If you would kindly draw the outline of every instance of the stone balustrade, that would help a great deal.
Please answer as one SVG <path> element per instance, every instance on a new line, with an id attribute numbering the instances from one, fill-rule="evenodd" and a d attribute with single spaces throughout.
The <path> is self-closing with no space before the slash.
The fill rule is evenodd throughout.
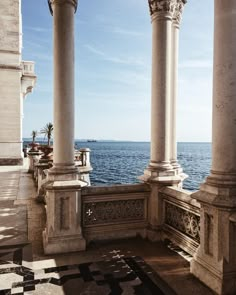
<path id="1" fill-rule="evenodd" d="M 22 73 L 23 75 L 27 75 L 34 76 L 35 74 L 35 63 L 32 61 L 22 61 Z"/>
<path id="2" fill-rule="evenodd" d="M 86 240 L 88 242 L 95 239 L 100 240 L 113 239 L 131 237 L 138 235 L 145 237 L 145 231 L 147 224 L 147 204 L 150 190 L 148 185 L 142 184 L 136 184 L 134 185 L 120 185 L 104 187 L 86 187 L 82 189 L 82 223 L 83 233 Z"/>
<path id="3" fill-rule="evenodd" d="M 35 151 L 29 151 L 27 155 L 28 155 L 29 161 L 29 167 L 28 172 L 32 173 L 33 178 L 34 178 L 38 196 L 42 199 L 44 194 L 45 194 L 45 190 L 43 186 L 47 181 L 47 172 L 52 166 L 52 160 L 53 154 L 49 154 L 52 155 L 47 159 L 43 157 L 43 153 L 37 150 L 33 150 Z M 77 151 L 76 149 L 75 154 L 75 165 L 78 169 L 79 173 L 79 179 L 85 181 L 90 187 L 90 176 L 89 174 L 93 169 L 90 162 L 90 149 L 86 148 L 84 148 Z"/>
<path id="4" fill-rule="evenodd" d="M 200 243 L 200 204 L 195 200 L 191 196 L 191 192 L 178 188 L 170 187 L 166 187 L 160 190 L 160 196 L 162 199 L 162 217 L 163 223 L 162 236 L 162 240 L 168 239 L 191 255 L 195 253 Z"/>

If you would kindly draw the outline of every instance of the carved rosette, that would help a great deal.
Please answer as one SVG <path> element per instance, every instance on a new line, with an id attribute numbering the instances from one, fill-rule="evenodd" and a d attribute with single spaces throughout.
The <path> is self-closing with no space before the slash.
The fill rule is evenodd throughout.
<path id="1" fill-rule="evenodd" d="M 178 25 L 180 24 L 182 17 L 184 6 L 187 2 L 187 0 L 176 0 L 176 3 L 173 15 L 173 22 Z"/>
<path id="2" fill-rule="evenodd" d="M 75 13 L 76 12 L 78 3 L 78 0 L 48 0 L 48 3 L 51 14 L 53 15 L 53 5 L 63 5 L 67 3 L 73 5 L 75 9 Z"/>
<path id="3" fill-rule="evenodd" d="M 173 13 L 175 9 L 176 0 L 148 0 L 149 4 L 149 7 L 151 16 L 156 13 L 168 13 L 173 14 Z"/>

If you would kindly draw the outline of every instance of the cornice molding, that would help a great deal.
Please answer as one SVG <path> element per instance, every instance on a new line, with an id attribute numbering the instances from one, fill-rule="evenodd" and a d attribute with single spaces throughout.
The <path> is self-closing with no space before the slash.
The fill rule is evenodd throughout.
<path id="1" fill-rule="evenodd" d="M 148 0 L 150 12 L 150 15 L 153 16 L 153 14 L 158 13 L 168 13 L 173 14 L 173 13 L 175 9 L 176 0 Z"/>
<path id="2" fill-rule="evenodd" d="M 76 13 L 78 2 L 78 0 L 48 0 L 49 9 L 52 15 L 53 15 L 53 5 L 63 5 L 67 3 L 68 4 L 72 4 L 70 5 L 74 6 L 75 10 Z"/>

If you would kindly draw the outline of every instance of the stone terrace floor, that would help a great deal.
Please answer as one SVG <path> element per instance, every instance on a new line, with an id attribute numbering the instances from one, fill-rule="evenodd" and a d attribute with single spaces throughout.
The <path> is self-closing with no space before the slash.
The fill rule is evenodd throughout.
<path id="1" fill-rule="evenodd" d="M 45 224 L 45 214 L 43 205 L 36 203 L 34 197 L 36 193 L 31 175 L 27 173 L 27 163 L 22 167 L 8 167 L 0 166 L 0 295 L 11 294 L 41 294 L 64 294 L 109 295 L 128 294 L 147 295 L 171 294 L 192 295 L 209 295 L 214 293 L 192 276 L 189 271 L 189 261 L 191 257 L 173 247 L 168 246 L 161 242 L 152 243 L 138 238 L 115 241 L 99 242 L 90 243 L 85 252 L 71 253 L 64 255 L 44 256 L 43 251 L 41 234 Z"/>

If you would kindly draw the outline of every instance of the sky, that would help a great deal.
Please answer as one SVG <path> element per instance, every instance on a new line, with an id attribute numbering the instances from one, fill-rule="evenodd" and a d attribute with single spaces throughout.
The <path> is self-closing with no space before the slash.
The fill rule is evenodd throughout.
<path id="1" fill-rule="evenodd" d="M 79 0 L 78 9 L 75 15 L 75 139 L 102 139 L 144 141 L 150 141 L 151 87 L 151 65 L 152 29 L 147 0 Z M 192 142 L 198 142 L 211 141 L 211 135 L 212 75 L 213 51 L 213 0 L 188 0 L 184 12 L 180 30 L 179 67 L 179 85 L 177 107 L 177 141 Z M 26 97 L 24 104 L 23 137 L 30 137 L 32 130 L 40 130 L 49 122 L 53 122 L 53 102 L 52 17 L 49 12 L 47 0 L 22 0 L 23 36 L 23 59 L 35 61 L 35 70 L 37 77 L 37 82 L 33 92 Z"/>

